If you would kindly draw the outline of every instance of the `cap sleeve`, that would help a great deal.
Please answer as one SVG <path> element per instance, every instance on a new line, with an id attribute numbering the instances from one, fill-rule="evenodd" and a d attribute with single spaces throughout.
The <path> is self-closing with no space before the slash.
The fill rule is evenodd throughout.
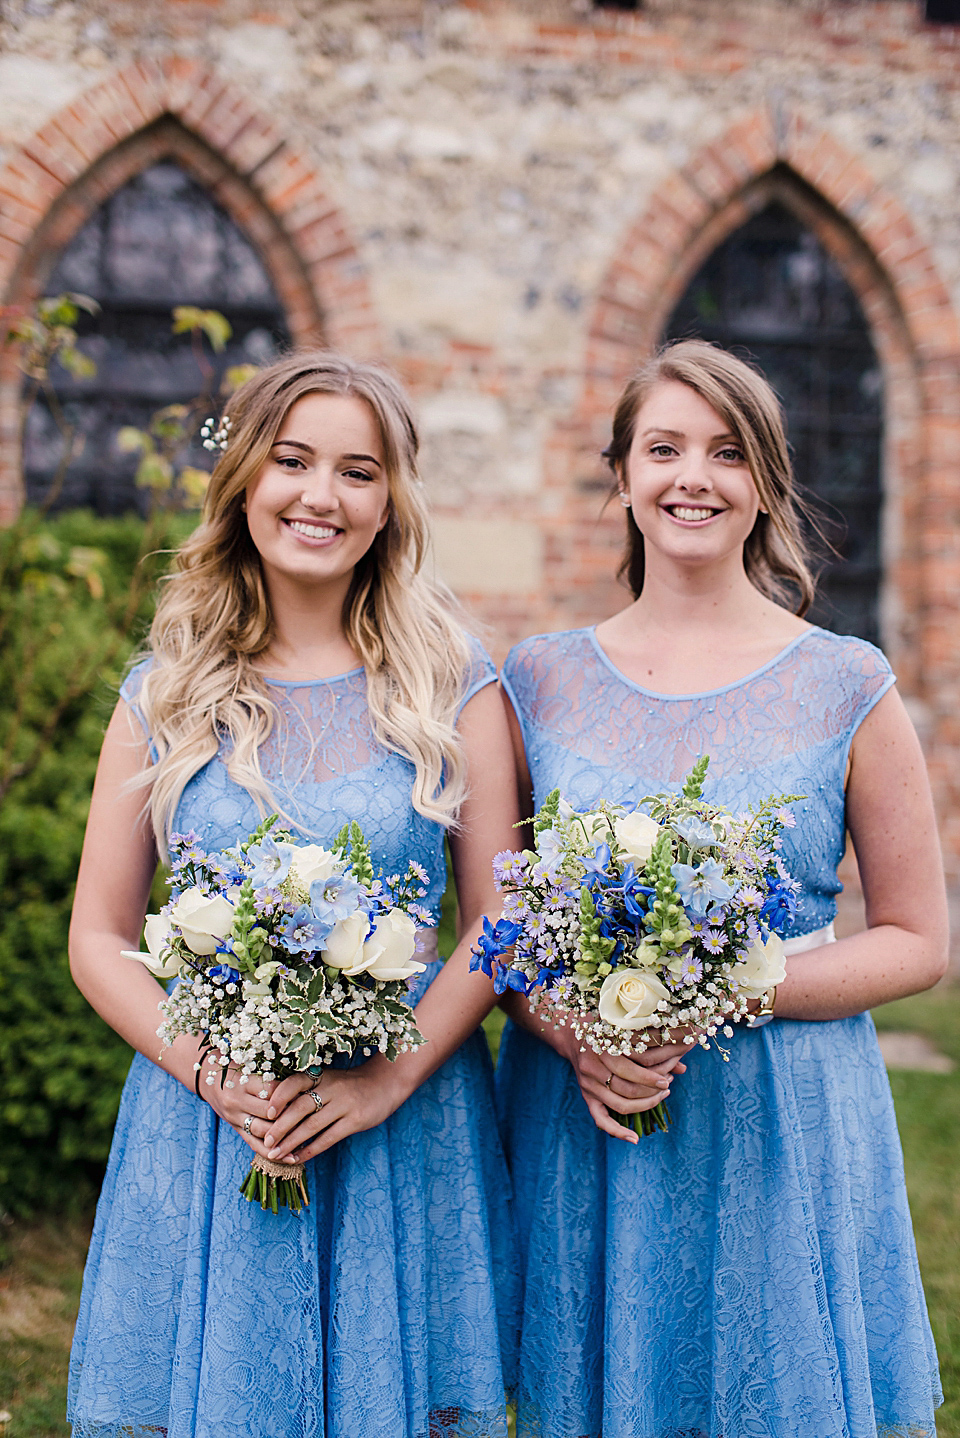
<path id="1" fill-rule="evenodd" d="M 486 650 L 477 638 L 470 634 L 465 634 L 469 655 L 467 671 L 465 677 L 464 688 L 458 705 L 457 716 L 461 713 L 464 707 L 475 694 L 488 685 L 497 681 L 497 670 Z"/>
<path id="2" fill-rule="evenodd" d="M 841 722 L 846 733 L 845 758 L 848 753 L 856 732 L 864 720 L 879 701 L 896 684 L 896 677 L 887 659 L 878 648 L 864 640 L 845 636 L 837 642 L 842 646 L 836 658 L 836 673 L 841 689 Z"/>
<path id="3" fill-rule="evenodd" d="M 153 659 L 149 657 L 133 667 L 127 675 L 120 687 L 120 696 L 127 704 L 142 729 L 150 747 L 151 758 L 156 762 L 156 756 L 143 712 L 140 705 L 140 698 L 145 681 L 153 666 Z"/>

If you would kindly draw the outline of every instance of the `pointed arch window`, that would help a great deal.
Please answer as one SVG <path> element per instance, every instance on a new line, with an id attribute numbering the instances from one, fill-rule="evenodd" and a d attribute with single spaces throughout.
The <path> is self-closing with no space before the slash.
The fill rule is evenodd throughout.
<path id="1" fill-rule="evenodd" d="M 233 328 L 225 352 L 215 357 L 214 394 L 228 365 L 269 362 L 290 340 L 284 313 L 265 267 L 250 242 L 216 200 L 175 162 L 167 159 L 148 168 L 124 185 L 92 215 L 60 256 L 45 288 L 49 295 L 71 290 L 96 298 L 101 312 L 81 320 L 82 349 L 97 363 L 96 377 L 78 381 L 60 370 L 55 377 L 56 393 L 70 422 L 77 424 L 83 445 L 69 469 L 56 507 L 90 506 L 101 513 L 119 513 L 139 506 L 141 499 L 133 483 L 135 461 L 117 451 L 116 434 L 123 425 L 143 427 L 157 408 L 195 398 L 204 385 L 188 336 L 171 335 L 171 309 L 178 304 L 222 311 Z M 61 448 L 60 435 L 48 410 L 39 404 L 33 409 L 26 439 L 25 467 L 29 500 L 42 500 L 55 473 Z M 209 457 L 199 446 L 190 461 L 209 469 Z"/>
<path id="2" fill-rule="evenodd" d="M 882 385 L 880 366 L 861 305 L 840 270 L 814 234 L 782 204 L 771 203 L 717 248 L 693 279 L 667 323 L 666 339 L 700 335 L 757 361 L 783 401 L 796 473 L 839 557 L 829 559 L 822 572 L 813 620 L 829 628 L 879 642 Z"/>

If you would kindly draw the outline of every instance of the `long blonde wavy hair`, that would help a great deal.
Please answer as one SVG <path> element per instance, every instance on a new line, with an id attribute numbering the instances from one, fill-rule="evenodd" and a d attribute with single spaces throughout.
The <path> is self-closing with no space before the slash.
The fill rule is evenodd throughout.
<path id="1" fill-rule="evenodd" d="M 742 446 L 762 507 L 744 547 L 744 568 L 753 585 L 768 598 L 802 616 L 814 601 L 815 583 L 802 521 L 816 534 L 820 531 L 816 519 L 797 495 L 781 406 L 769 382 L 756 368 L 718 346 L 697 338 L 665 344 L 632 376 L 621 395 L 614 414 L 612 439 L 604 454 L 613 471 L 617 490 L 623 490 L 627 484 L 626 466 L 634 436 L 638 411 L 655 386 L 662 381 L 680 381 L 702 397 L 723 419 Z M 644 577 L 644 540 L 630 509 L 626 510 L 627 542 L 620 570 L 635 598 L 641 593 Z"/>
<path id="2" fill-rule="evenodd" d="M 161 854 L 186 783 L 225 745 L 229 775 L 253 796 L 262 812 L 277 807 L 260 767 L 260 748 L 278 721 L 278 712 L 256 663 L 273 639 L 273 622 L 260 557 L 250 537 L 243 508 L 247 488 L 259 477 L 290 407 L 305 394 L 318 393 L 357 397 L 370 407 L 381 435 L 389 492 L 388 521 L 354 571 L 343 614 L 344 634 L 365 668 L 370 719 L 376 740 L 414 762 L 413 806 L 428 818 L 450 826 L 465 795 L 466 773 L 455 721 L 469 662 L 468 644 L 453 612 L 453 599 L 421 573 L 428 542 L 426 507 L 417 469 L 418 436 L 407 399 L 389 371 L 322 350 L 295 353 L 253 376 L 230 398 L 230 442 L 216 463 L 206 495 L 202 522 L 177 553 L 174 571 L 165 581 L 145 652 L 153 659 L 138 700 L 157 757 L 139 781 L 149 789 L 149 812 Z"/>

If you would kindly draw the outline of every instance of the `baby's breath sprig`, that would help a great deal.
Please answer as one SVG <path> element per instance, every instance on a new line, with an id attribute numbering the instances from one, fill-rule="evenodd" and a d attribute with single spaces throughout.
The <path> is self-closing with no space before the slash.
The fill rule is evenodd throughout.
<path id="1" fill-rule="evenodd" d="M 206 419 L 200 430 L 203 447 L 210 451 L 220 450 L 221 452 L 226 451 L 232 426 L 232 419 L 225 413 L 221 418 L 219 424 L 212 416 Z"/>

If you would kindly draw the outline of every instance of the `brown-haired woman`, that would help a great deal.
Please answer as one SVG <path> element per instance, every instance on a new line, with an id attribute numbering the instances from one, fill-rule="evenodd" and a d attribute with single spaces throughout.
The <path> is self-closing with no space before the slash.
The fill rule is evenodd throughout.
<path id="1" fill-rule="evenodd" d="M 517 1430 L 529 1438 L 933 1438 L 940 1383 L 916 1260 L 889 1086 L 868 1009 L 936 983 L 946 965 L 946 905 L 933 811 L 920 748 L 882 653 L 863 641 L 826 632 L 801 619 L 813 596 L 779 405 L 766 380 L 739 359 L 698 340 L 662 350 L 630 383 L 617 409 L 609 455 L 629 527 L 625 565 L 635 601 L 593 629 L 536 637 L 513 649 L 503 675 L 516 715 L 516 747 L 525 789 L 538 805 L 555 786 L 578 809 L 607 800 L 630 802 L 679 782 L 700 754 L 710 755 L 707 793 L 736 811 L 777 791 L 803 794 L 783 847 L 783 861 L 801 887 L 784 982 L 757 1002 L 729 1044 L 730 1056 L 667 1045 L 634 1059 L 596 1056 L 513 997 L 497 1080 L 516 1192 L 525 1283 Z M 832 923 L 846 829 L 854 841 L 866 900 L 867 931 L 835 942 Z M 672 1129 L 640 1140 L 611 1116 L 651 1108 L 671 1091 Z"/>
<path id="2" fill-rule="evenodd" d="M 511 1244 L 506 1179 L 493 1119 L 489 1061 L 476 1028 L 494 995 L 468 968 L 470 943 L 494 898 L 490 858 L 510 840 L 516 794 L 508 728 L 492 665 L 419 569 L 427 540 L 414 428 L 406 398 L 389 372 L 326 353 L 295 354 L 253 377 L 232 399 L 228 441 L 211 478 L 202 524 L 182 548 L 157 610 L 147 658 L 129 674 L 104 743 L 79 875 L 70 954 L 76 982 L 100 1014 L 138 1050 L 125 1089 L 89 1257 L 71 1364 L 69 1418 L 81 1438 L 349 1438 L 366 1433 L 401 1438 L 507 1433 L 496 1303 L 510 1305 Z M 199 1045 L 183 1035 L 160 1056 L 157 981 L 121 954 L 136 949 L 154 870 L 171 832 L 192 831 L 204 851 L 236 845 L 274 807 L 302 837 L 330 846 L 345 821 L 359 820 L 384 876 L 422 864 L 433 913 L 444 890 L 443 834 L 450 835 L 464 937 L 445 967 L 429 952 L 409 995 L 427 1044 L 389 1064 L 381 1055 L 314 1081 L 308 1073 L 279 1082 L 194 1086 Z M 302 1213 L 264 1214 L 238 1192 L 252 1151 L 279 1164 L 296 1156 L 307 1162 L 311 1206 Z"/>

